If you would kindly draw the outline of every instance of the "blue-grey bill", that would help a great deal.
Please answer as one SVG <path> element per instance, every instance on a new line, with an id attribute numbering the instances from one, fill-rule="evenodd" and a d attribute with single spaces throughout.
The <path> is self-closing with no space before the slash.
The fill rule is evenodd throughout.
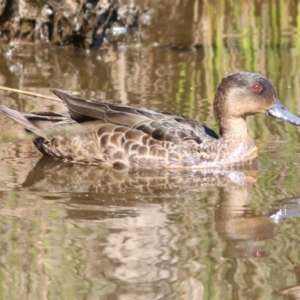
<path id="1" fill-rule="evenodd" d="M 297 126 L 300 126 L 300 117 L 288 111 L 280 101 L 276 97 L 276 100 L 273 106 L 273 107 L 266 111 L 267 114 L 274 117 L 285 121 Z"/>

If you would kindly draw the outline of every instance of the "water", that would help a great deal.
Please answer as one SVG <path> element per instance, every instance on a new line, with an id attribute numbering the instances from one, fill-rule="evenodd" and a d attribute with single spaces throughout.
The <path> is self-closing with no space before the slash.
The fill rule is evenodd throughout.
<path id="1" fill-rule="evenodd" d="M 299 170 L 300 160 L 299 129 L 263 115 L 248 118 L 251 134 L 257 140 L 260 154 L 258 169 L 216 173 L 186 172 L 119 172 L 61 162 L 41 157 L 20 127 L 1 115 L 0 174 L 0 299 L 249 299 L 298 299 L 300 292 L 300 262 L 299 249 L 300 211 Z M 49 88 L 63 89 L 84 97 L 182 113 L 204 122 L 217 131 L 217 126 L 212 113 L 212 104 L 216 87 L 224 75 L 241 70 L 258 72 L 268 77 L 275 86 L 278 96 L 289 110 L 299 115 L 300 78 L 299 57 L 299 1 L 263 1 L 259 3 L 243 1 L 153 1 L 144 3 L 149 9 L 141 16 L 148 25 L 104 49 L 81 50 L 50 45 L 1 45 L 0 64 L 0 85 L 21 89 L 50 96 Z M 63 105 L 50 99 L 34 98 L 10 92 L 1 92 L 1 104 L 23 111 L 63 110 Z"/>

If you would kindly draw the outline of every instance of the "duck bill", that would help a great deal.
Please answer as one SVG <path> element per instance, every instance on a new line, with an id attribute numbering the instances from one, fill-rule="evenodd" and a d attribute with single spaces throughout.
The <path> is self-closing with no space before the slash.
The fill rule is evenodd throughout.
<path id="1" fill-rule="evenodd" d="M 300 117 L 289 112 L 280 101 L 280 100 L 276 98 L 274 105 L 270 109 L 266 111 L 267 114 L 274 117 L 292 124 L 298 126 L 300 126 Z"/>

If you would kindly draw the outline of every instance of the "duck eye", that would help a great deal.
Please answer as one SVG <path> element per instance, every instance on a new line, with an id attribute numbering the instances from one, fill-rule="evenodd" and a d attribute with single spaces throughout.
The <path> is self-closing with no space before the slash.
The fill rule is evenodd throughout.
<path id="1" fill-rule="evenodd" d="M 252 85 L 252 90 L 257 93 L 261 92 L 262 90 L 262 86 L 258 83 L 256 83 Z"/>

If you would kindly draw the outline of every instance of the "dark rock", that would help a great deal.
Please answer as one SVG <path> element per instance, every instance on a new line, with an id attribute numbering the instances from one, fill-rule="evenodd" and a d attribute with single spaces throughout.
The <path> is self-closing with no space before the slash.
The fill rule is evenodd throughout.
<path id="1" fill-rule="evenodd" d="M 138 27 L 138 18 L 139 10 L 136 6 L 132 5 L 127 6 L 119 4 L 118 0 L 59 0 L 0 0 L 0 42 L 9 42 L 13 40 L 28 42 L 51 42 L 61 45 L 72 44 L 76 46 L 87 48 L 93 46 L 101 46 L 105 42 L 110 40 L 114 41 L 116 36 L 126 34 L 132 29 Z"/>

